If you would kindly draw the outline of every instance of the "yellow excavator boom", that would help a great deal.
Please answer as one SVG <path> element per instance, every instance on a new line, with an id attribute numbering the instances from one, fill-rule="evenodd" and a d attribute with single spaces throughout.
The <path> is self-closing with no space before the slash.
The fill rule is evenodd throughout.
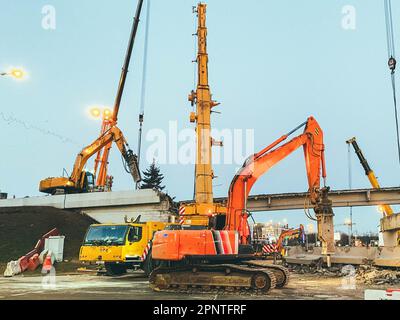
<path id="1" fill-rule="evenodd" d="M 42 192 L 53 194 L 57 189 L 61 189 L 68 193 L 80 192 L 84 189 L 86 172 L 84 168 L 89 158 L 111 142 L 115 143 L 120 151 L 135 182 L 139 182 L 141 179 L 140 172 L 137 163 L 137 158 L 129 148 L 127 143 L 119 127 L 113 126 L 106 132 L 91 144 L 83 149 L 77 156 L 75 162 L 71 176 L 69 177 L 48 178 L 40 182 L 39 189 Z"/>

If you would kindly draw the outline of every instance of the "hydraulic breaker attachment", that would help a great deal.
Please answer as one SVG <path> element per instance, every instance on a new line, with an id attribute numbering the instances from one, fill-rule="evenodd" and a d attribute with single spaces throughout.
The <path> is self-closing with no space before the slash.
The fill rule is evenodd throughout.
<path id="1" fill-rule="evenodd" d="M 129 149 L 125 154 L 124 157 L 125 160 L 128 168 L 126 169 L 132 176 L 136 184 L 142 180 L 138 164 L 138 159 L 137 155 L 133 153 L 133 151 Z"/>
<path id="2" fill-rule="evenodd" d="M 333 218 L 334 214 L 332 208 L 332 201 L 328 197 L 329 187 L 325 187 L 320 190 L 320 196 L 314 208 L 315 213 L 317 218 L 318 228 L 318 237 L 322 244 L 322 254 L 328 255 L 328 265 L 329 263 L 329 255 L 334 254 L 335 252 L 334 235 L 334 231 Z"/>

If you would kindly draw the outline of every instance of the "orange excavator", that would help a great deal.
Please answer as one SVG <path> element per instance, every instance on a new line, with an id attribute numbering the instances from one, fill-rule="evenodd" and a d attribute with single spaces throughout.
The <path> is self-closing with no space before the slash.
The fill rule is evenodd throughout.
<path id="1" fill-rule="evenodd" d="M 304 242 L 305 233 L 304 228 L 304 227 L 301 223 L 299 227 L 299 228 L 284 230 L 280 235 L 276 244 L 277 246 L 278 252 L 282 252 L 282 251 L 284 248 L 284 243 L 285 239 L 292 239 L 296 238 L 299 239 Z"/>
<path id="2" fill-rule="evenodd" d="M 287 269 L 281 266 L 269 264 L 258 258 L 251 243 L 248 219 L 250 213 L 247 208 L 247 198 L 255 182 L 273 166 L 301 147 L 303 146 L 309 187 L 308 194 L 309 202 L 313 207 L 318 223 L 319 238 L 323 245 L 323 252 L 328 255 L 334 252 L 332 203 L 328 198 L 329 188 L 325 186 L 326 177 L 323 136 L 323 132 L 315 119 L 311 116 L 307 121 L 259 152 L 249 157 L 233 179 L 230 186 L 228 195 L 226 224 L 223 230 L 167 230 L 158 232 L 154 235 L 152 250 L 152 258 L 160 263 L 160 267 L 154 270 L 150 276 L 150 286 L 157 291 L 195 290 L 206 291 L 224 289 L 228 292 L 239 290 L 251 291 L 255 293 L 267 293 L 270 289 L 283 287 L 288 283 L 289 274 Z M 304 132 L 287 143 L 279 145 L 293 133 L 305 125 Z M 324 181 L 324 188 L 320 187 L 321 174 Z"/>
<path id="3" fill-rule="evenodd" d="M 301 223 L 299 227 L 300 228 L 294 228 L 283 230 L 279 236 L 278 240 L 276 242 L 268 243 L 264 243 L 261 249 L 261 251 L 265 254 L 275 253 L 279 253 L 283 255 L 284 245 L 285 238 L 286 239 L 292 239 L 297 238 L 304 242 L 304 238 L 305 234 L 304 227 Z"/>

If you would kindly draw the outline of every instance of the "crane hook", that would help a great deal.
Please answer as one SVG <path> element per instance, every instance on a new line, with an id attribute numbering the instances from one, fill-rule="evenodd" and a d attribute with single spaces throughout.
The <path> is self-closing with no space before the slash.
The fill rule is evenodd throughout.
<path id="1" fill-rule="evenodd" d="M 392 55 L 389 59 L 388 64 L 389 68 L 392 72 L 393 73 L 394 73 L 396 68 L 397 62 L 396 60 Z"/>

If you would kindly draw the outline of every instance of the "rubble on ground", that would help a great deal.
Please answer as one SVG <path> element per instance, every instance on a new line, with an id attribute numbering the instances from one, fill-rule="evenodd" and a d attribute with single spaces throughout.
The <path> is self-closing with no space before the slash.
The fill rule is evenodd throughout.
<path id="1" fill-rule="evenodd" d="M 394 285 L 400 284 L 400 270 L 384 268 L 380 268 L 369 265 L 352 266 L 349 268 L 345 265 L 335 265 L 329 268 L 328 268 L 321 263 L 317 263 L 309 265 L 290 265 L 289 267 L 291 271 L 297 274 L 313 274 L 317 276 L 338 277 L 351 276 L 352 272 L 356 278 L 356 281 L 370 285 L 381 285 L 385 284 Z"/>
<path id="2" fill-rule="evenodd" d="M 400 284 L 400 270 L 388 269 L 379 268 L 371 266 L 366 265 L 362 265 L 357 268 L 356 277 L 357 280 L 366 284 L 373 284 L 377 285 L 386 284 L 394 285 L 396 284 Z"/>
<path id="3" fill-rule="evenodd" d="M 312 274 L 322 276 L 326 276 L 337 277 L 342 276 L 342 267 L 340 266 L 334 266 L 330 268 L 327 268 L 323 267 L 322 262 L 317 263 L 308 265 L 290 265 L 289 268 L 292 272 L 299 274 Z"/>

